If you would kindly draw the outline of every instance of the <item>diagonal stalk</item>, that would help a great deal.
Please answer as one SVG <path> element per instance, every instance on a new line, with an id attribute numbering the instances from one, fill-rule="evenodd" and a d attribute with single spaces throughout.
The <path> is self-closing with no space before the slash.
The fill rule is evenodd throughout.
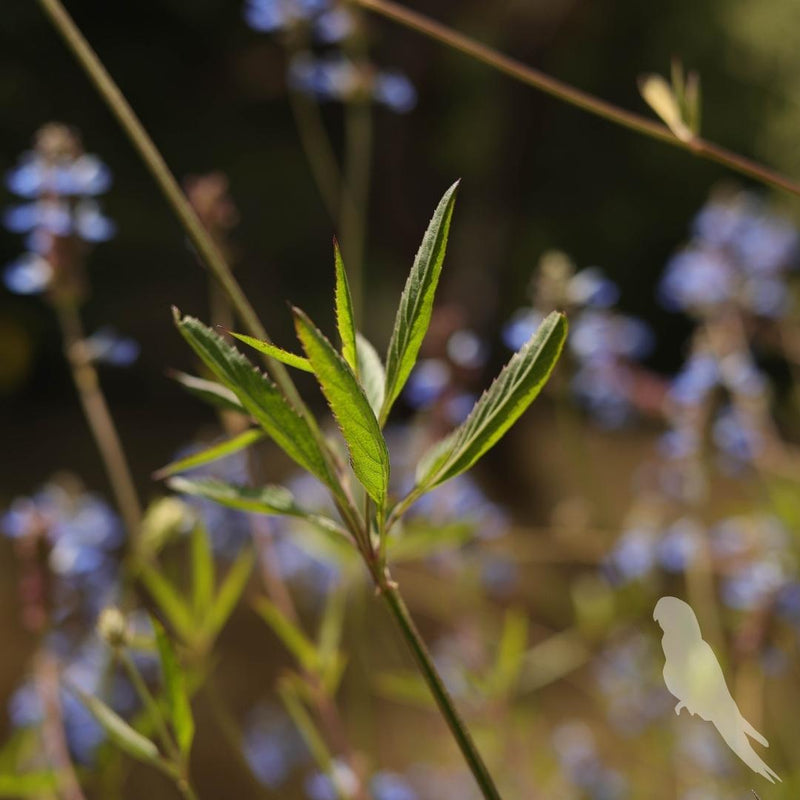
<path id="1" fill-rule="evenodd" d="M 414 622 L 396 585 L 386 571 L 372 575 L 385 602 L 409 648 L 419 670 L 434 698 L 436 703 L 477 783 L 485 800 L 501 800 L 501 796 L 471 736 L 452 699 Z"/>
<path id="2" fill-rule="evenodd" d="M 693 137 L 685 141 L 678 138 L 664 125 L 644 116 L 620 107 L 550 76 L 426 16 L 389 0 L 352 0 L 352 2 L 463 53 L 525 84 L 596 116 L 643 135 L 687 150 L 694 155 L 722 165 L 744 176 L 795 195 L 800 195 L 800 184 L 765 166 L 699 137 Z"/>

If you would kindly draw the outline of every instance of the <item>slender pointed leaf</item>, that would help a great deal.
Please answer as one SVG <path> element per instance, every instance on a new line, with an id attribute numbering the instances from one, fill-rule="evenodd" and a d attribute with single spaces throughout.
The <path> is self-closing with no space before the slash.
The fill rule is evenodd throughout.
<path id="1" fill-rule="evenodd" d="M 215 563 L 208 532 L 204 526 L 197 523 L 192 531 L 191 538 L 192 586 L 194 613 L 200 619 L 207 613 L 212 601 L 215 583 Z"/>
<path id="2" fill-rule="evenodd" d="M 168 486 L 179 493 L 206 498 L 227 507 L 242 511 L 272 515 L 291 515 L 302 516 L 303 512 L 295 504 L 291 491 L 280 486 L 268 486 L 256 488 L 234 485 L 213 478 L 191 479 L 179 477 L 169 479 Z"/>
<path id="3" fill-rule="evenodd" d="M 202 466 L 238 452 L 263 439 L 266 435 L 264 431 L 255 429 L 249 429 L 238 435 L 214 444 L 177 461 L 171 463 L 153 473 L 153 478 L 157 480 Z"/>
<path id="4" fill-rule="evenodd" d="M 154 743 L 134 729 L 121 717 L 97 697 L 90 695 L 71 685 L 70 690 L 77 695 L 83 704 L 105 731 L 111 740 L 126 753 L 138 760 L 152 764 L 160 764 L 160 758 L 158 749 Z"/>
<path id="5" fill-rule="evenodd" d="M 435 445 L 420 461 L 417 471 L 417 483 L 419 488 L 427 490 L 469 469 L 503 436 L 537 396 L 549 377 L 560 355 L 567 333 L 566 316 L 554 311 L 547 317 L 533 336 L 511 359 L 493 383 L 477 402 L 466 420 L 448 437 Z"/>
<path id="6" fill-rule="evenodd" d="M 140 578 L 153 598 L 157 606 L 172 626 L 184 639 L 191 640 L 194 634 L 196 626 L 191 609 L 184 601 L 179 591 L 155 568 L 149 564 L 144 563 L 139 566 Z"/>
<path id="7" fill-rule="evenodd" d="M 259 615 L 269 626 L 299 663 L 303 669 L 315 673 L 319 667 L 319 657 L 316 647 L 296 623 L 286 617 L 280 609 L 266 597 L 261 597 L 254 603 L 254 608 Z"/>
<path id="8" fill-rule="evenodd" d="M 236 394 L 242 404 L 279 446 L 302 467 L 316 476 L 329 486 L 336 486 L 336 481 L 321 450 L 317 435 L 306 418 L 300 415 L 271 380 L 257 369 L 248 359 L 216 333 L 192 317 L 181 317 L 175 309 L 176 323 L 181 333 L 197 354 L 224 385 Z"/>
<path id="9" fill-rule="evenodd" d="M 226 331 L 233 337 L 247 344 L 255 350 L 273 358 L 288 366 L 307 372 L 312 372 L 311 365 L 305 357 L 287 351 L 271 343 L 243 334 Z"/>
<path id="10" fill-rule="evenodd" d="M 203 634 L 213 639 L 217 636 L 224 626 L 242 595 L 246 587 L 255 562 L 255 553 L 249 548 L 242 551 L 231 566 L 221 585 L 210 611 L 203 625 Z"/>
<path id="11" fill-rule="evenodd" d="M 394 402 L 399 395 L 416 361 L 418 353 L 431 319 L 434 297 L 438 283 L 445 254 L 451 219 L 458 186 L 458 181 L 447 190 L 438 205 L 425 233 L 401 297 L 387 354 L 386 365 L 386 391 L 383 409 L 380 416 L 382 423 L 386 419 Z"/>
<path id="12" fill-rule="evenodd" d="M 315 375 L 341 429 L 349 450 L 354 473 L 366 490 L 379 507 L 384 507 L 389 477 L 389 456 L 379 424 L 366 396 L 351 369 L 322 333 L 318 330 L 304 313 L 298 309 L 294 309 L 295 322 L 299 338 L 314 368 Z"/>
<path id="13" fill-rule="evenodd" d="M 157 620 L 151 618 L 163 674 L 164 687 L 169 717 L 181 754 L 185 757 L 189 754 L 194 737 L 195 727 L 187 689 L 185 676 L 179 664 L 171 642 L 163 628 Z"/>
<path id="14" fill-rule="evenodd" d="M 355 374 L 359 375 L 360 366 L 357 358 L 356 339 L 356 328 L 352 300 L 346 273 L 338 242 L 334 239 L 335 271 L 336 275 L 335 294 L 336 321 L 342 347 L 342 355 Z"/>
<path id="15" fill-rule="evenodd" d="M 179 371 L 171 371 L 170 376 L 191 394 L 216 407 L 245 414 L 245 410 L 234 393 L 219 383 L 187 374 Z"/>
<path id="16" fill-rule="evenodd" d="M 358 377 L 368 401 L 376 416 L 379 415 L 384 402 L 386 377 L 384 368 L 379 355 L 371 343 L 362 334 L 356 333 L 357 351 Z"/>

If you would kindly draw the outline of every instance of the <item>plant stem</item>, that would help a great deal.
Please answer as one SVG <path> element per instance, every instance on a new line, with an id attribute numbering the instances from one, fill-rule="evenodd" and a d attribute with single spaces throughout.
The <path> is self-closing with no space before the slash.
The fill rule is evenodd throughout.
<path id="1" fill-rule="evenodd" d="M 485 800 L 500 800 L 501 797 L 465 724 L 461 718 L 450 695 L 445 686 L 398 590 L 388 573 L 372 574 L 377 585 L 411 652 L 413 657 L 466 761 L 482 793 Z"/>
<path id="2" fill-rule="evenodd" d="M 620 126 L 665 143 L 685 149 L 697 156 L 722 165 L 749 178 L 800 196 L 800 184 L 765 166 L 699 137 L 693 137 L 687 141 L 679 139 L 664 125 L 641 115 L 615 105 L 546 74 L 421 14 L 389 0 L 351 0 L 357 4 L 467 55 L 517 80 L 567 103 Z"/>
<path id="3" fill-rule="evenodd" d="M 157 702 L 148 688 L 138 669 L 128 653 L 121 649 L 116 652 L 117 657 L 122 665 L 136 692 L 149 714 L 164 747 L 173 763 L 178 766 L 183 760 L 176 744 L 168 729 L 162 713 Z"/>
<path id="4" fill-rule="evenodd" d="M 61 331 L 65 353 L 85 416 L 99 451 L 115 497 L 117 506 L 132 540 L 139 534 L 142 517 L 142 509 L 124 450 L 100 384 L 96 369 L 83 350 L 85 336 L 77 306 L 70 301 L 56 304 L 55 309 Z"/>

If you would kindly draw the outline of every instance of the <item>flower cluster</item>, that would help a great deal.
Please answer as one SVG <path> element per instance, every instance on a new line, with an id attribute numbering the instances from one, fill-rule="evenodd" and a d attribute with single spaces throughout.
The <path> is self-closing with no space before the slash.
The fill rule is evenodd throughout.
<path id="1" fill-rule="evenodd" d="M 2 223 L 12 232 L 24 234 L 27 252 L 7 267 L 4 274 L 4 282 L 8 289 L 18 294 L 34 294 L 59 288 L 80 293 L 81 277 L 78 273 L 82 254 L 87 244 L 105 241 L 114 236 L 115 226 L 101 211 L 96 197 L 108 190 L 111 182 L 110 171 L 97 157 L 84 153 L 78 135 L 66 126 L 53 122 L 41 128 L 36 135 L 33 150 L 23 155 L 18 166 L 9 172 L 6 179 L 8 189 L 28 202 L 5 210 Z"/>
<path id="2" fill-rule="evenodd" d="M 659 288 L 659 298 L 668 309 L 683 311 L 699 318 L 705 318 L 731 306 L 761 317 L 774 318 L 787 312 L 789 295 L 786 290 L 786 273 L 797 267 L 800 256 L 800 237 L 795 227 L 785 218 L 773 212 L 762 199 L 749 192 L 719 190 L 694 218 L 689 243 L 669 261 Z"/>
<path id="3" fill-rule="evenodd" d="M 550 310 L 554 308 L 565 309 L 569 312 L 571 331 L 568 344 L 575 366 L 571 384 L 575 397 L 594 419 L 606 427 L 619 427 L 631 419 L 636 409 L 639 390 L 639 371 L 633 366 L 649 354 L 653 344 L 652 334 L 648 326 L 639 319 L 616 312 L 613 308 L 619 297 L 618 288 L 595 266 L 577 272 L 574 265 L 564 253 L 553 251 L 544 254 L 531 282 L 532 306 L 518 309 L 503 328 L 503 340 L 510 349 L 519 349 L 530 337 Z"/>
<path id="4" fill-rule="evenodd" d="M 406 76 L 395 70 L 380 70 L 365 60 L 356 60 L 335 49 L 320 54 L 292 46 L 287 80 L 291 89 L 311 95 L 318 100 L 344 102 L 373 100 L 397 113 L 406 113 L 416 105 L 417 95 L 414 86 Z M 311 40 L 319 45 L 328 46 L 342 45 L 360 32 L 354 12 L 335 0 L 248 0 L 245 7 L 245 19 L 252 28 L 262 32 L 287 34 L 287 42 Z"/>

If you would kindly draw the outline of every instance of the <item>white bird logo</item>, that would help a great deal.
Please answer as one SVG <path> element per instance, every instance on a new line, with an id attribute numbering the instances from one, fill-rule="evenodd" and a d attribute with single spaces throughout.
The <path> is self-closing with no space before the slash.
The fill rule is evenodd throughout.
<path id="1" fill-rule="evenodd" d="M 653 617 L 663 630 L 662 647 L 666 658 L 663 675 L 667 688 L 679 701 L 674 708 L 677 715 L 685 707 L 692 714 L 712 723 L 733 752 L 754 771 L 773 783 L 782 779 L 759 757 L 751 745 L 748 736 L 768 748 L 768 741 L 743 717 L 729 691 L 722 670 L 712 649 L 703 639 L 698 621 L 691 607 L 679 598 L 665 596 L 656 603 Z"/>

